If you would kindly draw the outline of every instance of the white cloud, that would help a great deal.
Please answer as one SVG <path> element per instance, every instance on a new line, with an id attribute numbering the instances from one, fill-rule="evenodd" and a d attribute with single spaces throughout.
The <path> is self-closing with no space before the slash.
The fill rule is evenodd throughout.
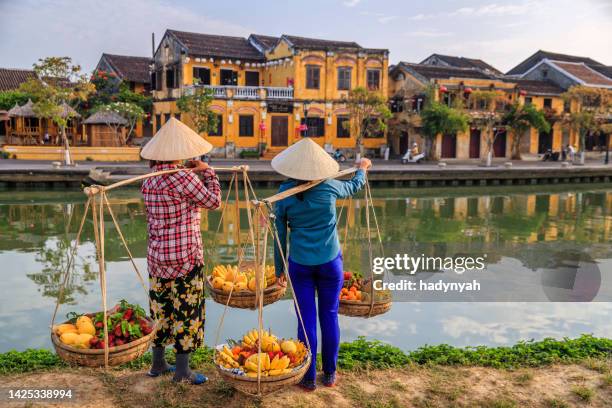
<path id="1" fill-rule="evenodd" d="M 472 16 L 498 16 L 521 15 L 530 12 L 536 5 L 536 3 L 532 1 L 528 1 L 521 4 L 512 4 L 502 5 L 495 3 L 487 4 L 476 8 L 470 7 L 466 7 L 460 8 L 449 14 L 451 15 Z"/>
<path id="2" fill-rule="evenodd" d="M 453 33 L 451 32 L 443 32 L 435 30 L 423 30 L 419 31 L 414 31 L 405 33 L 406 36 L 415 37 L 429 38 L 448 37 L 453 35 Z"/>
<path id="3" fill-rule="evenodd" d="M 382 24 L 386 24 L 389 22 L 394 20 L 398 18 L 398 16 L 382 16 L 378 18 L 377 21 Z"/>
<path id="4" fill-rule="evenodd" d="M 359 4 L 361 0 L 346 0 L 342 3 L 347 7 L 354 7 Z"/>

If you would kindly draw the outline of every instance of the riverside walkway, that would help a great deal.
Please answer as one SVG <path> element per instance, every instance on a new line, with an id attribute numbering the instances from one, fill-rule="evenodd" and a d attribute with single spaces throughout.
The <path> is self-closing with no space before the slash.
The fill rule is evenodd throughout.
<path id="1" fill-rule="evenodd" d="M 508 185 L 607 182 L 612 181 L 612 165 L 605 165 L 601 160 L 588 162 L 584 165 L 575 165 L 559 162 L 524 161 L 495 161 L 491 167 L 485 167 L 478 162 L 460 161 L 445 161 L 446 165 L 442 167 L 437 163 L 410 164 L 404 165 L 397 160 L 373 160 L 373 168 L 369 173 L 369 178 L 375 185 L 418 187 L 451 186 Z M 7 160 L 0 160 L 0 186 L 5 187 L 46 186 L 79 186 L 82 182 L 89 183 L 107 184 L 151 171 L 145 162 L 110 163 L 83 161 L 75 167 L 55 167 L 48 161 Z M 243 165 L 249 165 L 249 177 L 257 185 L 275 185 L 285 178 L 272 170 L 269 161 L 257 160 L 237 160 L 215 159 L 210 165 L 224 167 Z M 231 173 L 220 173 L 219 178 L 224 182 L 231 178 Z"/>

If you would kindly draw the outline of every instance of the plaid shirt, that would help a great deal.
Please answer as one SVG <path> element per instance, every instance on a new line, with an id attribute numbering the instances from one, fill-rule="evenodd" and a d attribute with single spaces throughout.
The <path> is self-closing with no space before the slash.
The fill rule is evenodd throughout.
<path id="1" fill-rule="evenodd" d="M 185 171 L 148 178 L 144 182 L 141 189 L 143 195 L 147 213 L 148 229 L 148 248 L 147 257 L 149 273 L 153 277 L 172 279 L 186 275 L 196 266 L 203 264 L 203 251 L 200 224 L 201 216 L 200 209 L 204 208 L 212 210 L 218 208 L 221 203 L 220 185 L 213 168 L 209 168 L 202 173 L 202 181 L 193 172 Z M 155 166 L 153 170 L 158 171 L 179 168 L 175 165 L 164 164 Z"/>

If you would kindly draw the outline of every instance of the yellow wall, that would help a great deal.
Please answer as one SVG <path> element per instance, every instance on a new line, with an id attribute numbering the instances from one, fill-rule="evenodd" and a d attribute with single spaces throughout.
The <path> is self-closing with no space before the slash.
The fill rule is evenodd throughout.
<path id="1" fill-rule="evenodd" d="M 140 148 L 136 147 L 94 147 L 76 146 L 70 148 L 71 156 L 74 161 L 84 161 L 89 158 L 95 161 L 140 161 Z M 64 152 L 62 146 L 27 146 L 7 145 L 2 148 L 2 151 L 9 153 L 11 157 L 15 156 L 19 159 L 24 160 L 45 160 L 64 161 Z"/>

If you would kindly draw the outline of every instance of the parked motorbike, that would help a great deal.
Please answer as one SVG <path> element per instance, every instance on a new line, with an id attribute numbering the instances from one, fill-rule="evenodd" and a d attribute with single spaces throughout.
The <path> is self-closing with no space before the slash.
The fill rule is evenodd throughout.
<path id="1" fill-rule="evenodd" d="M 542 161 L 558 161 L 559 159 L 560 153 L 558 152 L 554 152 L 550 149 L 547 149 L 542 158 Z"/>
<path id="2" fill-rule="evenodd" d="M 331 157 L 338 162 L 343 163 L 346 161 L 346 156 L 339 150 L 341 149 L 337 149 L 332 153 L 330 153 Z"/>
<path id="3" fill-rule="evenodd" d="M 424 160 L 425 156 L 425 153 L 419 153 L 415 155 L 413 155 L 411 150 L 409 149 L 403 157 L 402 156 L 401 162 L 402 164 L 415 163 L 419 163 Z"/>

